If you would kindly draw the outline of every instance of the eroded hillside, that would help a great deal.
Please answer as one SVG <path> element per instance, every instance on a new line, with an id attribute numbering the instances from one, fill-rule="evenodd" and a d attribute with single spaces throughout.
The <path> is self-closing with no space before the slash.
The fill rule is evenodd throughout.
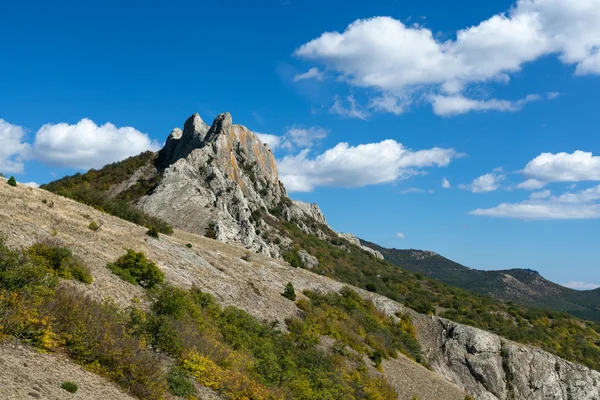
<path id="1" fill-rule="evenodd" d="M 305 290 L 325 293 L 341 291 L 344 284 L 304 269 L 290 267 L 287 263 L 259 254 L 246 255 L 248 250 L 177 230 L 172 237 L 161 235 L 158 240 L 148 237 L 145 229 L 45 191 L 21 186 L 14 188 L 0 184 L 0 231 L 6 235 L 11 246 L 22 247 L 50 237 L 58 238 L 90 267 L 94 278 L 92 285 L 74 284 L 80 289 L 97 298 L 110 297 L 123 307 L 129 306 L 133 297 L 144 298 L 143 290 L 120 279 L 106 268 L 106 264 L 121 256 L 127 248 L 142 251 L 160 267 L 169 283 L 185 287 L 193 285 L 215 296 L 219 303 L 239 307 L 261 320 L 275 321 L 285 330 L 284 318 L 297 315 L 300 311 L 295 304 L 280 295 L 288 281 L 294 284 L 298 293 Z M 409 313 L 415 325 L 425 361 L 431 365 L 433 372 L 401 355 L 397 358 L 383 361 L 383 374 L 403 399 L 416 395 L 421 399 L 463 399 L 466 391 L 484 399 L 524 398 L 594 399 L 599 397 L 600 374 L 583 367 L 562 360 L 543 351 L 514 343 L 485 332 L 431 316 L 419 314 L 386 297 L 356 288 L 362 296 L 373 300 L 379 309 L 390 315 Z M 101 226 L 97 231 L 89 230 L 91 220 L 98 221 Z M 537 367 L 530 370 L 529 363 L 534 362 Z"/>

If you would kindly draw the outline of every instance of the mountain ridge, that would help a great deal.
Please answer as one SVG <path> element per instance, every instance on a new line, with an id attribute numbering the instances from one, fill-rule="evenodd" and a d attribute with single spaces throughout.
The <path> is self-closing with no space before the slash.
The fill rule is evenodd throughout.
<path id="1" fill-rule="evenodd" d="M 393 264 L 434 279 L 459 287 L 479 293 L 489 295 L 507 302 L 511 301 L 528 307 L 549 308 L 557 311 L 566 312 L 581 318 L 600 321 L 600 289 L 581 291 L 574 290 L 552 282 L 544 278 L 535 270 L 519 268 L 503 270 L 479 270 L 470 268 L 455 262 L 433 252 L 411 249 L 402 250 L 385 248 L 374 243 L 360 239 L 361 243 L 378 251 L 383 254 L 385 259 Z"/>

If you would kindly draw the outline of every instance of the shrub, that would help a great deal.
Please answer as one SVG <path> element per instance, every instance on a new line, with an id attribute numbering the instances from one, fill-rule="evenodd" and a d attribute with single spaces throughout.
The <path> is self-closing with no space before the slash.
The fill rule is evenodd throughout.
<path id="1" fill-rule="evenodd" d="M 66 279 L 75 279 L 86 284 L 90 284 L 93 279 L 88 267 L 78 258 L 73 256 L 72 252 L 68 249 L 61 246 L 59 241 L 52 240 L 39 242 L 31 246 L 27 251 L 34 257 L 38 257 L 46 263 L 47 267 L 56 272 L 59 277 Z"/>
<path id="2" fill-rule="evenodd" d="M 16 178 L 15 180 L 14 176 L 12 176 L 8 179 L 7 183 L 11 186 L 16 187 L 17 185 Z"/>
<path id="3" fill-rule="evenodd" d="M 377 289 L 375 285 L 371 283 L 367 283 L 365 287 L 367 291 L 372 292 L 377 292 Z"/>
<path id="4" fill-rule="evenodd" d="M 67 381 L 68 382 L 64 382 L 61 384 L 61 388 L 71 393 L 76 393 L 78 389 L 78 385 L 75 383 Z"/>
<path id="5" fill-rule="evenodd" d="M 159 232 L 156 227 L 152 226 L 146 233 L 148 236 L 159 239 Z"/>
<path id="6" fill-rule="evenodd" d="M 97 222 L 93 221 L 89 224 L 88 228 L 93 231 L 95 232 L 99 230 L 100 226 Z"/>
<path id="7" fill-rule="evenodd" d="M 294 287 L 292 283 L 290 282 L 288 282 L 285 287 L 284 291 L 282 294 L 282 296 L 292 301 L 295 301 L 296 299 L 296 295 Z"/>
<path id="8" fill-rule="evenodd" d="M 188 248 L 192 248 L 193 247 L 191 243 L 187 243 L 186 246 Z"/>
<path id="9" fill-rule="evenodd" d="M 185 371 L 180 368 L 176 367 L 172 367 L 167 375 L 168 389 L 170 393 L 176 396 L 183 397 L 185 398 L 195 393 L 195 389 L 194 385 L 191 381 L 190 376 Z"/>
<path id="10" fill-rule="evenodd" d="M 115 274 L 127 282 L 134 284 L 138 284 L 144 288 L 150 289 L 158 284 L 162 284 L 164 280 L 164 273 L 157 267 L 155 263 L 147 259 L 143 253 L 138 253 L 130 249 L 127 249 L 127 253 L 114 262 L 107 264 L 107 268 L 111 270 Z"/>
<path id="11" fill-rule="evenodd" d="M 249 262 L 251 259 L 251 254 L 248 252 L 247 252 L 240 258 L 243 260 L 247 262 Z"/>
<path id="12" fill-rule="evenodd" d="M 210 222 L 205 232 L 205 237 L 211 238 L 212 239 L 216 239 L 217 237 L 217 224 L 214 222 Z"/>
<path id="13" fill-rule="evenodd" d="M 283 259 L 289 263 L 292 267 L 296 268 L 300 267 L 300 268 L 304 266 L 304 264 L 301 258 L 297 249 L 293 249 L 286 252 L 282 255 Z"/>

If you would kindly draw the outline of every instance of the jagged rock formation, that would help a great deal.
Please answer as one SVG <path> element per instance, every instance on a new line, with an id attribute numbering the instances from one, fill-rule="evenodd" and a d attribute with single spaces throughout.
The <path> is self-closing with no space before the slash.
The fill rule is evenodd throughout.
<path id="1" fill-rule="evenodd" d="M 286 239 L 264 222 L 262 216 L 268 213 L 295 222 L 303 230 L 320 236 L 324 235 L 323 229 L 328 228 L 324 217 L 317 205 L 290 200 L 283 185 L 278 179 L 276 162 L 271 149 L 246 127 L 234 124 L 229 113 L 219 114 L 210 128 L 196 113 L 185 122 L 183 131 L 177 128 L 172 131 L 157 158 L 156 166 L 163 175 L 161 182 L 150 194 L 140 199 L 137 205 L 150 214 L 160 217 L 178 228 L 191 232 L 206 234 L 224 242 L 239 244 L 251 250 L 273 256 L 279 255 Z"/>
<path id="2" fill-rule="evenodd" d="M 600 400 L 600 373 L 579 365 L 566 361 L 539 349 L 515 343 L 488 332 L 442 319 L 437 318 L 429 324 L 430 333 L 426 335 L 421 334 L 422 342 L 426 342 L 427 356 L 432 367 L 437 373 L 464 388 L 467 392 L 475 394 L 479 400 L 504 400 L 517 399 L 540 400 L 546 399 L 585 400 Z"/>
<path id="3" fill-rule="evenodd" d="M 380 252 L 369 247 L 365 246 L 361 243 L 360 239 L 351 233 L 338 233 L 339 236 L 347 240 L 351 243 L 354 244 L 359 247 L 365 251 L 366 251 L 374 256 L 379 259 L 384 259 L 384 257 Z"/>

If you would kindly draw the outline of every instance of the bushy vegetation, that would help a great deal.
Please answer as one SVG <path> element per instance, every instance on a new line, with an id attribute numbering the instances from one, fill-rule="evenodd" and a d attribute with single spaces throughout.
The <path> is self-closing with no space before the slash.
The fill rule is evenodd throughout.
<path id="1" fill-rule="evenodd" d="M 41 186 L 41 188 L 86 204 L 107 213 L 137 224 L 144 226 L 149 229 L 153 227 L 161 233 L 170 235 L 173 231 L 171 226 L 159 218 L 151 216 L 133 206 L 132 202 L 153 191 L 160 182 L 162 175 L 157 172 L 153 174 L 146 180 L 142 180 L 115 197 L 109 196 L 107 191 L 111 186 L 122 182 L 129 178 L 135 171 L 144 166 L 152 166 L 155 160 L 155 153 L 146 152 L 137 156 L 115 163 L 106 166 L 100 170 L 91 169 L 85 174 L 78 173 L 74 175 L 57 180 Z"/>
<path id="2" fill-rule="evenodd" d="M 284 291 L 282 294 L 282 296 L 292 301 L 294 301 L 296 300 L 296 296 L 295 289 L 292 283 L 290 282 L 288 282 L 285 287 Z"/>
<path id="3" fill-rule="evenodd" d="M 16 187 L 17 185 L 16 178 L 15 180 L 14 176 L 12 176 L 8 179 L 7 183 L 11 186 Z"/>
<path id="4" fill-rule="evenodd" d="M 76 383 L 67 381 L 61 384 L 61 388 L 71 393 L 76 393 L 78 389 L 78 385 Z"/>
<path id="5" fill-rule="evenodd" d="M 196 288 L 187 291 L 172 287 L 164 287 L 155 292 L 150 314 L 140 319 L 147 321 L 139 325 L 149 336 L 154 347 L 178 360 L 182 369 L 194 377 L 202 385 L 213 389 L 227 399 L 342 399 L 393 399 L 397 397 L 392 388 L 383 380 L 369 375 L 361 357 L 352 357 L 326 353 L 318 348 L 320 334 L 301 330 L 291 333 L 283 333 L 267 323 L 261 323 L 242 310 L 233 307 L 221 308 L 212 297 Z M 179 388 L 182 383 L 180 371 L 173 380 Z"/>
<path id="6" fill-rule="evenodd" d="M 53 270 L 60 278 L 69 279 L 75 279 L 83 283 L 88 284 L 92 283 L 93 278 L 87 266 L 78 258 L 73 256 L 72 252 L 68 248 L 61 247 L 60 242 L 53 240 L 49 240 L 37 243 L 30 247 L 28 251 L 32 256 L 40 261 L 45 263 L 47 267 Z"/>
<path id="7" fill-rule="evenodd" d="M 372 302 L 364 299 L 349 287 L 344 287 L 340 293 L 321 294 L 316 292 L 308 291 L 303 292 L 311 301 L 301 300 L 298 303 L 299 308 L 304 311 L 304 323 L 290 320 L 288 324 L 291 332 L 314 332 L 332 337 L 357 352 L 369 355 L 378 368 L 383 359 L 395 358 L 399 352 L 421 363 L 420 347 L 416 337 L 416 332 L 409 315 L 398 315 L 398 321 L 377 309 Z"/>
<path id="8" fill-rule="evenodd" d="M 128 316 L 109 302 L 98 302 L 87 297 L 71 286 L 57 288 L 59 271 L 56 267 L 66 258 L 64 249 L 54 248 L 45 244 L 18 251 L 10 250 L 0 238 L 0 340 L 11 337 L 45 350 L 67 353 L 70 357 L 92 371 L 109 377 L 133 394 L 141 398 L 154 399 L 162 398 L 166 390 L 166 379 L 156 356 L 148 350 L 143 338 L 131 334 L 127 327 Z"/>
<path id="9" fill-rule="evenodd" d="M 298 246 L 318 258 L 320 272 L 339 281 L 370 290 L 402 303 L 419 312 L 437 315 L 498 334 L 515 341 L 534 345 L 568 360 L 582 364 L 600 371 L 600 324 L 575 318 L 568 314 L 549 310 L 528 309 L 511 303 L 505 303 L 490 297 L 447 285 L 404 270 L 385 261 L 376 258 L 331 232 L 324 225 L 320 227 L 324 232 L 328 232 L 331 239 L 329 241 L 304 233 L 296 224 L 273 219 L 266 216 L 265 221 L 287 235 Z"/>
<path id="10" fill-rule="evenodd" d="M 152 288 L 158 284 L 164 283 L 164 273 L 157 267 L 155 263 L 147 259 L 143 253 L 139 253 L 127 248 L 127 253 L 114 262 L 107 264 L 107 268 L 111 270 L 115 274 L 129 283 L 136 284 L 148 289 Z"/>
<path id="11" fill-rule="evenodd" d="M 156 227 L 153 226 L 145 233 L 149 236 L 158 239 L 159 237 L 159 232 Z"/>

